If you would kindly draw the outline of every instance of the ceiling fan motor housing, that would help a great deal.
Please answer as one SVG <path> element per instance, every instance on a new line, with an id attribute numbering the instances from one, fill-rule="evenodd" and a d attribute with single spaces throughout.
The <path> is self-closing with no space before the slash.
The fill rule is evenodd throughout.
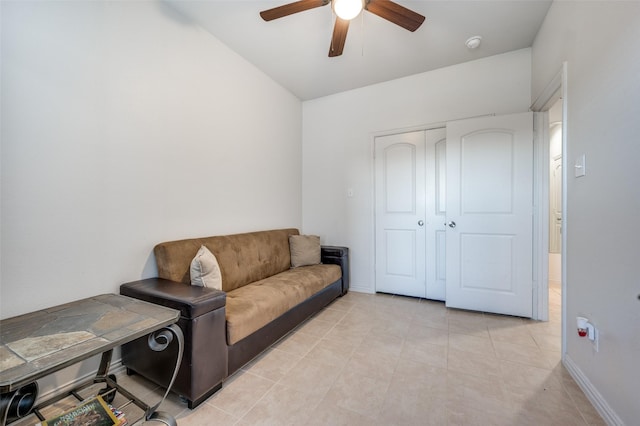
<path id="1" fill-rule="evenodd" d="M 364 8 L 364 4 L 363 0 L 332 0 L 332 7 L 334 11 L 337 16 L 344 20 L 350 20 L 358 16 Z"/>

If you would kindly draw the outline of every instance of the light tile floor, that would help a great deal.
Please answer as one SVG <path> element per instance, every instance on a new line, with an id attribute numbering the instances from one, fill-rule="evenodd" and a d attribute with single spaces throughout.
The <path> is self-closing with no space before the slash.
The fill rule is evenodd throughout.
<path id="1" fill-rule="evenodd" d="M 603 421 L 560 362 L 560 291 L 553 287 L 550 291 L 550 322 L 538 322 L 514 317 L 447 309 L 443 303 L 389 295 L 369 295 L 352 292 L 339 299 L 296 329 L 265 353 L 227 380 L 222 389 L 195 410 L 189 410 L 174 394 L 159 408 L 175 415 L 180 426 L 239 425 L 557 425 L 605 425 Z M 118 380 L 137 393 L 146 394 L 150 404 L 159 400 L 161 391 L 139 376 L 126 377 L 123 373 Z"/>

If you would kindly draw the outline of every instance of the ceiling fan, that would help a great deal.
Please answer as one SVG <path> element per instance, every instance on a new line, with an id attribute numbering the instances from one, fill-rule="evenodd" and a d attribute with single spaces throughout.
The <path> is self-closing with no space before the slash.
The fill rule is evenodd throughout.
<path id="1" fill-rule="evenodd" d="M 269 21 L 300 12 L 319 7 L 332 3 L 332 7 L 337 16 L 334 27 L 328 56 L 333 57 L 342 55 L 350 20 L 358 16 L 363 9 L 404 28 L 412 32 L 418 29 L 424 21 L 425 17 L 390 0 L 300 0 L 260 12 L 260 16 L 266 21 Z"/>

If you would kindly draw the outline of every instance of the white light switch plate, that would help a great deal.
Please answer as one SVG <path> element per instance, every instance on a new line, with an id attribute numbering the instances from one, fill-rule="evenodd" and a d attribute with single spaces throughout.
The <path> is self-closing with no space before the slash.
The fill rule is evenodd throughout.
<path id="1" fill-rule="evenodd" d="M 576 159 L 574 167 L 574 171 L 575 177 L 581 177 L 586 175 L 586 167 L 585 154 L 582 154 Z"/>

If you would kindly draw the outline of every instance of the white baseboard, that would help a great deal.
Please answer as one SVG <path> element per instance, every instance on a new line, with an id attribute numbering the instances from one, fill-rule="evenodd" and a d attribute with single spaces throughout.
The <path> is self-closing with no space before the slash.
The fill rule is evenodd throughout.
<path id="1" fill-rule="evenodd" d="M 563 362 L 564 365 L 578 385 L 606 423 L 611 426 L 625 426 L 623 421 L 619 417 L 599 392 L 569 356 L 565 354 Z"/>
<path id="2" fill-rule="evenodd" d="M 355 285 L 350 285 L 349 290 L 349 291 L 353 291 L 355 292 L 371 294 L 375 293 L 375 291 L 373 291 L 371 287 L 367 286 L 368 287 Z"/>

